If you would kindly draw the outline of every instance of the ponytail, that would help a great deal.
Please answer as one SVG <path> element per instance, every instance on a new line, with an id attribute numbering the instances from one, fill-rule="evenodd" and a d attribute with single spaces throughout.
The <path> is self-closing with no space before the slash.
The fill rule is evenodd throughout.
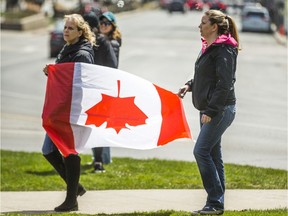
<path id="1" fill-rule="evenodd" d="M 222 12 L 218 10 L 207 10 L 209 11 L 205 12 L 205 15 L 209 17 L 209 22 L 210 20 L 211 24 L 217 24 L 218 28 L 218 35 L 226 34 L 225 35 L 231 34 L 232 37 L 237 41 L 238 45 L 238 50 L 240 50 L 239 41 L 239 37 L 237 27 L 234 20 L 230 16 L 226 15 Z"/>

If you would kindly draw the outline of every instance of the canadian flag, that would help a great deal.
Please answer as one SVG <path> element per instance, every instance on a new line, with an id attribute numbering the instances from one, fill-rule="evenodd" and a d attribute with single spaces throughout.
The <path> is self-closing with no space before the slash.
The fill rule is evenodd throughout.
<path id="1" fill-rule="evenodd" d="M 83 148 L 102 147 L 108 146 L 113 147 L 120 147 L 136 149 L 150 149 L 159 147 L 179 138 L 191 138 L 190 130 L 185 115 L 181 100 L 176 94 L 159 87 L 146 80 L 121 70 L 91 64 L 81 63 L 63 63 L 63 64 L 48 65 L 48 77 L 46 89 L 46 93 L 42 116 L 43 126 L 49 136 L 64 156 L 74 153 L 81 153 Z"/>

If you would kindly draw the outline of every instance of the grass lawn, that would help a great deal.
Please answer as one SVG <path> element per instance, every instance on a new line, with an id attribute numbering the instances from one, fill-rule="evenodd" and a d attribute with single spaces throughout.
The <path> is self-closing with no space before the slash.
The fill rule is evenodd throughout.
<path id="1" fill-rule="evenodd" d="M 91 155 L 81 155 L 81 182 L 88 190 L 125 189 L 201 189 L 203 188 L 197 166 L 195 162 L 189 162 L 162 160 L 156 159 L 144 160 L 140 160 L 128 158 L 113 158 L 113 163 L 105 166 L 107 173 L 97 174 L 93 173 L 93 168 L 89 164 L 91 161 Z M 1 150 L 1 191 L 38 191 L 65 190 L 65 185 L 53 168 L 44 158 L 41 153 L 34 153 L 16 152 Z M 229 164 L 225 164 L 226 173 L 227 189 L 287 189 L 287 171 L 283 170 L 271 169 Z M 277 209 L 279 210 L 255 211 L 245 211 L 239 212 L 227 211 L 224 215 L 231 216 L 240 216 L 245 215 L 250 216 L 266 216 L 287 215 L 287 209 Z M 188 212 L 162 211 L 156 212 L 147 212 L 127 214 L 115 214 L 118 216 L 143 216 L 169 216 L 181 216 L 192 215 Z M 14 216 L 19 214 L 9 213 L 4 215 Z M 66 213 L 56 215 L 72 215 L 72 213 Z"/>
<path id="2" fill-rule="evenodd" d="M 81 181 L 88 190 L 125 189 L 202 189 L 203 187 L 196 163 L 192 162 L 184 162 L 154 159 L 148 160 L 139 160 L 128 158 L 113 158 L 113 163 L 105 166 L 107 172 L 100 175 L 93 173 L 93 168 L 89 164 L 91 161 L 91 155 L 82 155 L 81 168 Z M 1 150 L 1 191 L 36 191 L 65 190 L 65 186 L 62 181 L 52 167 L 40 153 L 30 153 L 6 151 Z M 226 174 L 227 189 L 287 189 L 287 171 L 238 165 L 225 164 Z"/>

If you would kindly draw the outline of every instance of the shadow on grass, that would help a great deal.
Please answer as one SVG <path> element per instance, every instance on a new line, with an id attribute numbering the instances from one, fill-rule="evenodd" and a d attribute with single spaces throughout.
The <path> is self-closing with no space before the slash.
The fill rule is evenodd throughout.
<path id="1" fill-rule="evenodd" d="M 52 176 L 57 174 L 54 170 L 46 171 L 29 170 L 28 169 L 25 173 L 33 175 L 42 176 Z"/>
<path id="2" fill-rule="evenodd" d="M 25 171 L 25 173 L 38 176 L 49 176 L 58 175 L 58 173 L 54 170 L 41 171 L 33 170 L 29 170 Z M 84 164 L 86 165 L 81 165 L 81 175 L 85 175 L 89 173 L 93 173 L 93 168 L 91 164 Z"/>

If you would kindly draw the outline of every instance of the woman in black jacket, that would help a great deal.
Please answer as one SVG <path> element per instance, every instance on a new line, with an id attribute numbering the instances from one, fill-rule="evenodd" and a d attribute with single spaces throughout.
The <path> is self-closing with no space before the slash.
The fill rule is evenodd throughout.
<path id="1" fill-rule="evenodd" d="M 94 52 L 94 64 L 114 68 L 116 68 L 118 64 L 116 55 L 110 42 L 104 35 L 100 33 L 99 26 L 99 21 L 97 16 L 94 11 L 90 11 L 90 12 L 83 15 L 84 20 L 88 23 L 92 31 L 95 35 L 97 43 L 93 46 Z"/>
<path id="2" fill-rule="evenodd" d="M 85 21 L 87 21 L 92 30 L 96 36 L 97 42 L 97 44 L 93 47 L 94 51 L 94 62 L 96 65 L 100 65 L 113 68 L 117 68 L 118 64 L 118 60 L 117 59 L 116 54 L 113 48 L 110 40 L 104 35 L 100 33 L 99 24 L 99 20 L 95 13 L 96 12 L 91 11 L 88 13 L 83 15 Z M 110 153 L 110 148 L 108 147 L 95 147 L 91 149 L 93 154 L 93 159 L 92 163 L 94 170 L 95 173 L 100 173 L 105 172 L 105 170 L 103 164 L 107 164 L 111 162 Z"/>
<path id="3" fill-rule="evenodd" d="M 65 201 L 59 206 L 53 209 L 58 212 L 67 211 L 73 211 L 78 210 L 78 206 L 77 197 L 78 195 L 82 196 L 86 191 L 84 187 L 79 183 L 80 173 L 80 157 L 76 154 L 71 154 L 64 158 L 48 135 L 46 134 L 42 150 L 43 155 L 47 160 L 55 169 L 67 184 L 67 191 Z M 63 48 L 57 56 L 56 63 L 75 62 L 94 63 L 94 53 L 92 48 L 95 43 L 95 36 L 91 31 L 89 26 L 84 20 L 82 16 L 78 14 L 73 14 L 71 15 L 67 15 L 64 17 L 65 23 L 63 32 L 63 36 L 66 43 Z M 43 70 L 44 73 L 49 76 L 47 69 L 47 65 Z"/>
<path id="4" fill-rule="evenodd" d="M 122 36 L 120 31 L 118 27 L 116 22 L 116 18 L 112 12 L 108 11 L 104 13 L 99 17 L 100 21 L 100 32 L 106 36 L 111 43 L 111 44 L 113 48 L 118 62 L 117 67 L 118 69 L 119 64 L 120 46 L 121 48 L 122 42 Z"/>
<path id="5" fill-rule="evenodd" d="M 99 18 L 100 22 L 100 31 L 111 44 L 115 54 L 117 63 L 116 68 L 118 68 L 119 64 L 119 57 L 122 40 L 121 34 L 116 24 L 116 18 L 112 12 L 108 11 L 102 14 Z M 92 150 L 94 159 L 93 162 L 94 172 L 97 173 L 105 172 L 105 168 L 104 168 L 103 164 L 107 164 L 111 162 L 110 149 L 110 147 L 93 147 Z"/>
<path id="6" fill-rule="evenodd" d="M 222 160 L 221 145 L 221 138 L 226 129 L 230 126 L 235 117 L 235 106 L 236 100 L 234 88 L 235 78 L 236 64 L 238 52 L 238 34 L 236 26 L 232 18 L 217 10 L 209 10 L 204 15 L 199 26 L 202 39 L 202 49 L 197 60 L 196 59 L 194 78 L 186 83 L 179 91 L 178 94 L 182 99 L 187 91 L 192 91 L 192 98 L 193 104 L 200 112 L 200 121 L 201 129 L 194 148 L 194 154 L 201 176 L 204 187 L 208 195 L 206 203 L 203 209 L 192 213 L 199 214 L 219 215 L 224 213 L 224 199 L 225 185 L 224 164 Z"/>

